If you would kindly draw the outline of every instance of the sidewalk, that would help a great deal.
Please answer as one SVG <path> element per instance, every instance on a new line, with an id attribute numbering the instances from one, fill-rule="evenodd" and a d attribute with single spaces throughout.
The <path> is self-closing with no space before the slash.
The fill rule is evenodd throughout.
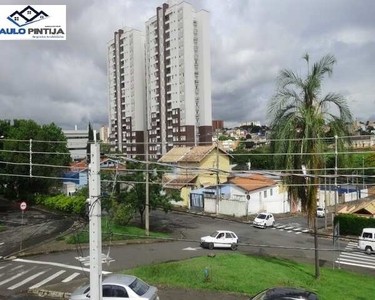
<path id="1" fill-rule="evenodd" d="M 213 291 L 181 289 L 177 288 L 172 288 L 165 286 L 157 286 L 158 290 L 158 294 L 161 300 L 173 300 L 177 299 L 182 300 L 203 299 L 210 300 L 247 300 L 251 297 L 249 295 L 233 293 Z M 81 279 L 73 281 L 68 285 L 64 284 L 58 284 L 47 286 L 42 289 L 30 290 L 29 293 L 35 294 L 41 297 L 47 297 L 65 299 L 69 299 L 72 292 L 77 288 L 89 282 L 89 279 Z"/>

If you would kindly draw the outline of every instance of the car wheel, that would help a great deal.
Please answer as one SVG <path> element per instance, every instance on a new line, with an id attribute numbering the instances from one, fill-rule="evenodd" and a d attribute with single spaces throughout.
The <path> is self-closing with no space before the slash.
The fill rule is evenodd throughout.
<path id="1" fill-rule="evenodd" d="M 213 250 L 214 248 L 214 244 L 213 243 L 209 243 L 208 246 L 208 248 L 209 250 Z"/>
<path id="2" fill-rule="evenodd" d="M 231 250 L 233 250 L 233 251 L 237 250 L 237 246 L 238 248 L 237 244 L 233 243 L 231 245 Z"/>
<path id="3" fill-rule="evenodd" d="M 274 227 L 275 223 L 275 221 L 272 222 L 272 227 Z"/>
<path id="4" fill-rule="evenodd" d="M 267 226 L 265 222 L 263 227 L 265 230 Z"/>
<path id="5" fill-rule="evenodd" d="M 366 254 L 370 255 L 372 252 L 372 248 L 369 246 L 368 245 L 365 249 Z"/>

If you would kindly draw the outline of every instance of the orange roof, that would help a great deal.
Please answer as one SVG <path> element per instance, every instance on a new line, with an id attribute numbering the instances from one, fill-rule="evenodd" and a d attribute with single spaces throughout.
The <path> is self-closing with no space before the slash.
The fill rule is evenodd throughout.
<path id="1" fill-rule="evenodd" d="M 87 160 L 85 158 L 84 160 L 77 162 L 71 163 L 70 169 L 72 170 L 70 171 L 82 171 L 88 168 Z M 120 170 L 126 170 L 126 166 L 122 163 L 119 163 L 118 168 Z M 106 157 L 102 157 L 100 160 L 100 163 L 104 162 L 108 160 L 114 161 L 111 159 Z M 112 167 L 101 168 L 101 169 L 106 170 L 112 169 L 116 169 L 116 166 Z"/>
<path id="2" fill-rule="evenodd" d="M 233 177 L 228 179 L 228 182 L 236 185 L 247 191 L 254 191 L 260 189 L 277 185 L 278 184 L 274 181 L 264 176 L 256 174 L 257 175 L 252 175 L 245 177 Z"/>

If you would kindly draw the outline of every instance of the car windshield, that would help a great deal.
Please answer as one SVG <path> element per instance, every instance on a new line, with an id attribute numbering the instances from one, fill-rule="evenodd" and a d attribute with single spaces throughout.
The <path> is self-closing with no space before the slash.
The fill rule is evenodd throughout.
<path id="1" fill-rule="evenodd" d="M 137 278 L 137 279 L 134 280 L 129 286 L 137 295 L 141 296 L 146 293 L 149 288 L 149 287 L 146 283 L 141 280 Z"/>
<path id="2" fill-rule="evenodd" d="M 265 219 L 266 217 L 266 215 L 264 214 L 260 214 L 256 217 L 259 219 Z"/>
<path id="3" fill-rule="evenodd" d="M 323 208 L 317 208 L 318 211 L 323 211 Z"/>
<path id="4" fill-rule="evenodd" d="M 216 237 L 218 233 L 216 230 L 215 232 L 214 232 L 209 236 L 213 237 Z"/>

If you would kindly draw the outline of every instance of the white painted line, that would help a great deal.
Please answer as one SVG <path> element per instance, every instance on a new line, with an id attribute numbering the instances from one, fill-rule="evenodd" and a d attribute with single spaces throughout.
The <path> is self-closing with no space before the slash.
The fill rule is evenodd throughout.
<path id="1" fill-rule="evenodd" d="M 286 231 L 289 233 L 290 233 L 293 231 L 291 230 Z"/>
<path id="2" fill-rule="evenodd" d="M 60 263 L 50 262 L 41 261 L 37 261 L 22 259 L 14 259 L 13 261 L 28 263 L 37 264 L 55 266 L 70 269 L 81 271 L 90 272 L 90 269 L 81 267 L 68 265 Z M 112 273 L 108 271 L 102 271 L 102 274 L 107 275 Z"/>
<path id="3" fill-rule="evenodd" d="M 301 232 L 295 232 L 296 235 L 301 234 Z"/>
<path id="4" fill-rule="evenodd" d="M 12 265 L 9 263 L 8 264 L 1 266 L 0 265 L 0 269 L 6 268 L 7 267 Z"/>
<path id="5" fill-rule="evenodd" d="M 286 225 L 280 225 L 282 226 L 277 226 L 277 229 L 280 229 L 286 227 Z"/>
<path id="6" fill-rule="evenodd" d="M 274 227 L 271 228 L 274 230 L 276 230 L 276 228 Z"/>
<path id="7" fill-rule="evenodd" d="M 365 268 L 368 268 L 375 269 L 375 266 L 370 266 L 354 263 L 340 261 L 336 261 L 336 263 L 338 263 L 348 265 L 357 266 Z"/>
<path id="8" fill-rule="evenodd" d="M 348 258 L 339 257 L 337 260 L 342 261 L 347 261 L 351 262 L 360 263 L 364 265 L 368 265 L 373 266 L 375 267 L 375 263 L 373 263 L 365 261 L 360 261 L 359 259 L 350 257 Z"/>
<path id="9" fill-rule="evenodd" d="M 301 232 L 306 233 L 310 232 L 309 231 L 308 229 L 303 229 L 305 230 L 301 230 Z"/>
<path id="10" fill-rule="evenodd" d="M 60 270 L 60 271 L 54 274 L 40 282 L 36 284 L 29 288 L 30 289 L 35 289 L 40 287 L 52 280 L 64 273 L 67 271 L 64 270 Z"/>
<path id="11" fill-rule="evenodd" d="M 284 229 L 280 229 L 279 231 L 284 231 Z"/>
<path id="12" fill-rule="evenodd" d="M 61 281 L 65 283 L 70 281 L 79 275 L 81 274 L 79 273 L 73 273 L 73 274 Z"/>
<path id="13" fill-rule="evenodd" d="M 358 243 L 354 242 L 349 242 L 348 245 L 357 246 L 358 246 Z"/>
<path id="14" fill-rule="evenodd" d="M 361 260 L 371 264 L 374 264 L 375 266 L 375 260 L 368 257 L 368 258 L 362 256 L 356 255 L 346 254 L 342 254 L 341 253 L 340 258 L 346 259 L 347 258 L 357 259 L 355 260 Z"/>
<path id="15" fill-rule="evenodd" d="M 18 269 L 24 267 L 24 265 L 19 265 L 19 266 L 12 268 L 11 271 L 17 270 Z"/>
<path id="16" fill-rule="evenodd" d="M 4 242 L 0 242 L 0 246 L 4 245 Z"/>
<path id="17" fill-rule="evenodd" d="M 7 279 L 0 282 L 0 286 L 13 280 L 17 278 L 22 276 L 30 271 L 31 270 L 26 270 L 28 271 L 24 271 L 13 276 Z"/>
<path id="18" fill-rule="evenodd" d="M 285 228 L 285 230 L 289 230 L 295 228 L 293 226 L 289 226 Z"/>
<path id="19" fill-rule="evenodd" d="M 293 231 L 299 231 L 303 228 L 300 227 L 296 227 L 298 228 L 294 228 Z"/>
<path id="20" fill-rule="evenodd" d="M 40 272 L 31 276 L 20 282 L 8 288 L 9 290 L 13 290 L 19 287 L 32 280 L 45 273 L 45 271 L 41 271 L 43 272 Z"/>

